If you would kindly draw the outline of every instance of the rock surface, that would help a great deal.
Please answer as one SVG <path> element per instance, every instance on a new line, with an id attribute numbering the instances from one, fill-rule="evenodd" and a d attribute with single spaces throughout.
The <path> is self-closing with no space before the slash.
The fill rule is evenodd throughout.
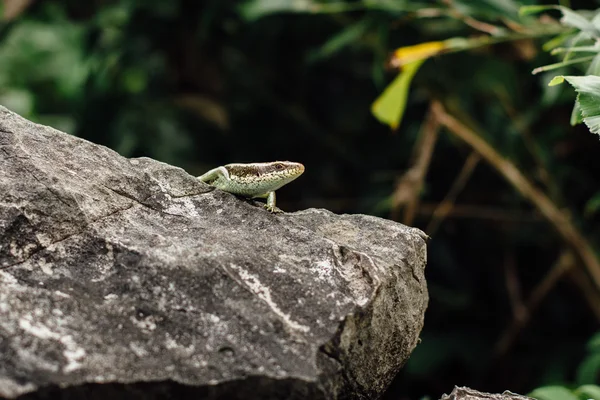
<path id="1" fill-rule="evenodd" d="M 26 120 L 0 106 L 0 398 L 185 398 L 306 399 L 373 398 L 380 396 L 417 344 L 428 297 L 424 275 L 426 248 L 421 231 L 379 218 L 361 215 L 336 215 L 322 209 L 275 215 L 227 193 L 212 189 L 181 169 L 146 158 L 127 159 L 106 148 Z"/>
<path id="2" fill-rule="evenodd" d="M 501 394 L 494 394 L 482 392 L 466 387 L 460 387 L 456 386 L 449 396 L 445 394 L 439 400 L 534 400 L 532 398 L 513 393 L 509 391 L 506 391 Z"/>

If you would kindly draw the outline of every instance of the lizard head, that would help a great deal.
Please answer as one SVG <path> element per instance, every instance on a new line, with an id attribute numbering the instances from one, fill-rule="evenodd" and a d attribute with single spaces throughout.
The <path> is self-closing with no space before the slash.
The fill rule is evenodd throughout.
<path id="1" fill-rule="evenodd" d="M 304 172 L 305 168 L 303 164 L 289 161 L 273 161 L 275 162 L 257 163 L 258 169 L 262 179 L 276 183 L 278 188 L 296 179 Z"/>
<path id="2" fill-rule="evenodd" d="M 295 162 L 285 161 L 273 161 L 275 162 L 263 163 L 259 163 L 263 165 L 263 174 L 272 174 L 275 176 L 293 178 L 290 181 L 297 178 L 304 172 L 305 168 L 303 164 Z"/>

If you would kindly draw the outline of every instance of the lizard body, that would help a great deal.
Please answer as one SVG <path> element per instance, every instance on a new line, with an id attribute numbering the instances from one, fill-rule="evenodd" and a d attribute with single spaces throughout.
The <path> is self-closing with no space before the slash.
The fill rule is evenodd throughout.
<path id="1" fill-rule="evenodd" d="M 275 206 L 276 202 L 275 191 L 283 186 L 299 177 L 304 171 L 304 166 L 299 163 L 287 161 L 276 161 L 270 162 L 242 164 L 238 163 L 221 166 L 213 169 L 196 178 L 224 191 L 249 198 L 267 198 L 266 209 L 272 212 L 282 212 Z"/>

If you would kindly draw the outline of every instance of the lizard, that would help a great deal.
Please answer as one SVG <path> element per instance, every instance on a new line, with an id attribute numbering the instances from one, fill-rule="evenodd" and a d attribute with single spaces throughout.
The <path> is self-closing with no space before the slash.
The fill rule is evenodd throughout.
<path id="1" fill-rule="evenodd" d="M 276 198 L 275 191 L 283 186 L 299 177 L 304 171 L 304 165 L 300 163 L 287 161 L 274 161 L 272 162 L 250 163 L 246 164 L 238 163 L 229 164 L 212 169 L 197 178 L 197 179 L 223 191 L 249 198 L 266 198 L 267 200 L 264 207 L 269 211 L 274 213 L 283 211 L 276 207 Z"/>

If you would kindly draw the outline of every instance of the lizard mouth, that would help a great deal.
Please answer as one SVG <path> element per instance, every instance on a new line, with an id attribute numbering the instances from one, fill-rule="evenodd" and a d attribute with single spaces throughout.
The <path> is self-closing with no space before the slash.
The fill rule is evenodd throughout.
<path id="1" fill-rule="evenodd" d="M 290 171 L 293 175 L 298 176 L 299 176 L 304 173 L 305 169 L 304 165 L 300 163 L 294 163 L 290 162 L 290 164 L 292 167 Z"/>
<path id="2" fill-rule="evenodd" d="M 271 163 L 264 163 L 266 171 L 266 173 L 271 173 L 275 176 L 282 176 L 290 178 L 295 178 L 299 176 L 304 172 L 305 168 L 303 164 L 297 162 L 285 161 L 276 161 Z"/>

